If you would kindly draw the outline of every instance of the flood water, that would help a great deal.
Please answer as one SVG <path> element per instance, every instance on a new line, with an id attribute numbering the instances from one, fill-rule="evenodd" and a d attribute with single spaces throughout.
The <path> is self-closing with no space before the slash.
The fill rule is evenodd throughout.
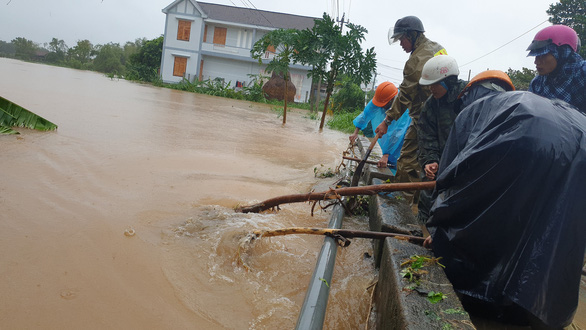
<path id="1" fill-rule="evenodd" d="M 234 206 L 251 204 L 280 195 L 308 192 L 319 179 L 314 177 L 314 168 L 336 168 L 347 145 L 347 135 L 329 130 L 318 131 L 319 122 L 305 118 L 302 111 L 288 113 L 286 126 L 270 106 L 177 91 L 108 78 L 100 74 L 0 58 L 0 95 L 59 125 L 58 131 L 42 132 L 19 128 L 20 135 L 0 136 L 0 247 L 2 254 L 0 261 L 0 329 L 107 329 L 293 329 L 323 238 L 307 235 L 266 238 L 239 250 L 239 240 L 252 230 L 300 226 L 326 227 L 330 214 L 324 210 L 311 217 L 309 204 L 286 204 L 278 214 L 241 214 L 233 211 Z M 357 239 L 338 254 L 325 325 L 327 329 L 363 328 L 368 314 L 371 293 L 368 287 L 376 278 L 370 260 L 363 255 L 372 251 L 370 241 Z M 348 220 L 347 228 L 368 229 L 363 219 Z"/>

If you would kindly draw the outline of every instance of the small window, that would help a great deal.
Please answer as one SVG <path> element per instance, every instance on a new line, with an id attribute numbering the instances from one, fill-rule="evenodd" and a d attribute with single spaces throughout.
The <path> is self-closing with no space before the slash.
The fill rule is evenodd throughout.
<path id="1" fill-rule="evenodd" d="M 208 25 L 206 24 L 204 28 L 203 42 L 207 42 L 207 41 Z"/>
<path id="2" fill-rule="evenodd" d="M 183 20 L 179 20 L 177 38 L 177 40 L 188 41 L 190 40 L 191 21 Z"/>
<path id="3" fill-rule="evenodd" d="M 214 30 L 213 44 L 225 45 L 226 43 L 227 28 L 219 27 L 215 27 Z"/>
<path id="4" fill-rule="evenodd" d="M 186 57 L 175 57 L 174 62 L 173 76 L 185 77 L 184 76 L 186 71 L 187 59 Z"/>

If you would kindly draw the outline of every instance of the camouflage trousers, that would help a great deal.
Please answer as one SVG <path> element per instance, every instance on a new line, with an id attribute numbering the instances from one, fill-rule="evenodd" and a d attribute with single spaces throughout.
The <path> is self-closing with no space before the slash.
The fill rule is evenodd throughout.
<path id="1" fill-rule="evenodd" d="M 395 182 L 421 182 L 421 169 L 417 159 L 418 145 L 417 139 L 405 139 L 402 147 L 400 156 L 397 162 L 397 173 L 395 178 Z M 410 205 L 414 214 L 417 214 L 417 209 L 419 198 L 419 191 L 404 191 L 403 194 Z"/>

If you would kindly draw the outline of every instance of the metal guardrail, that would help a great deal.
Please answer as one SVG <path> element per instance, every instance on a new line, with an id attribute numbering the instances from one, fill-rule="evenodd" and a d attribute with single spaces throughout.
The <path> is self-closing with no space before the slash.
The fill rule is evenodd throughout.
<path id="1" fill-rule="evenodd" d="M 329 295 L 329 290 L 334 268 L 338 245 L 334 238 L 326 236 L 317 260 L 316 264 L 305 298 L 304 302 L 297 320 L 296 329 L 300 330 L 317 329 L 322 329 Z M 334 229 L 341 229 L 345 210 L 342 204 L 339 203 L 334 206 L 328 227 Z M 341 203 L 346 203 L 347 198 L 343 197 Z"/>

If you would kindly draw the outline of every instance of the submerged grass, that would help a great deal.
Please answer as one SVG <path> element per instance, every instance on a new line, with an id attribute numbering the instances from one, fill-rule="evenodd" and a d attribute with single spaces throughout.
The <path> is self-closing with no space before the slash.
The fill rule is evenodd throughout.
<path id="1" fill-rule="evenodd" d="M 276 113 L 278 117 L 283 116 L 284 102 L 276 100 L 268 100 L 262 90 L 262 81 L 253 78 L 248 86 L 234 88 L 230 82 L 226 83 L 219 79 L 199 81 L 197 80 L 191 82 L 186 79 L 179 83 L 165 83 L 159 80 L 152 82 L 155 86 L 221 97 L 236 99 L 271 105 L 271 109 Z M 354 118 L 360 114 L 361 110 L 356 110 L 352 112 L 342 111 L 335 111 L 333 116 L 326 124 L 328 128 L 350 134 L 353 133 L 355 128 L 352 122 Z M 324 105 L 322 101 L 315 111 L 311 111 L 304 117 L 313 120 L 320 120 Z M 288 103 L 288 107 L 306 110 L 311 110 L 311 103 Z"/>

